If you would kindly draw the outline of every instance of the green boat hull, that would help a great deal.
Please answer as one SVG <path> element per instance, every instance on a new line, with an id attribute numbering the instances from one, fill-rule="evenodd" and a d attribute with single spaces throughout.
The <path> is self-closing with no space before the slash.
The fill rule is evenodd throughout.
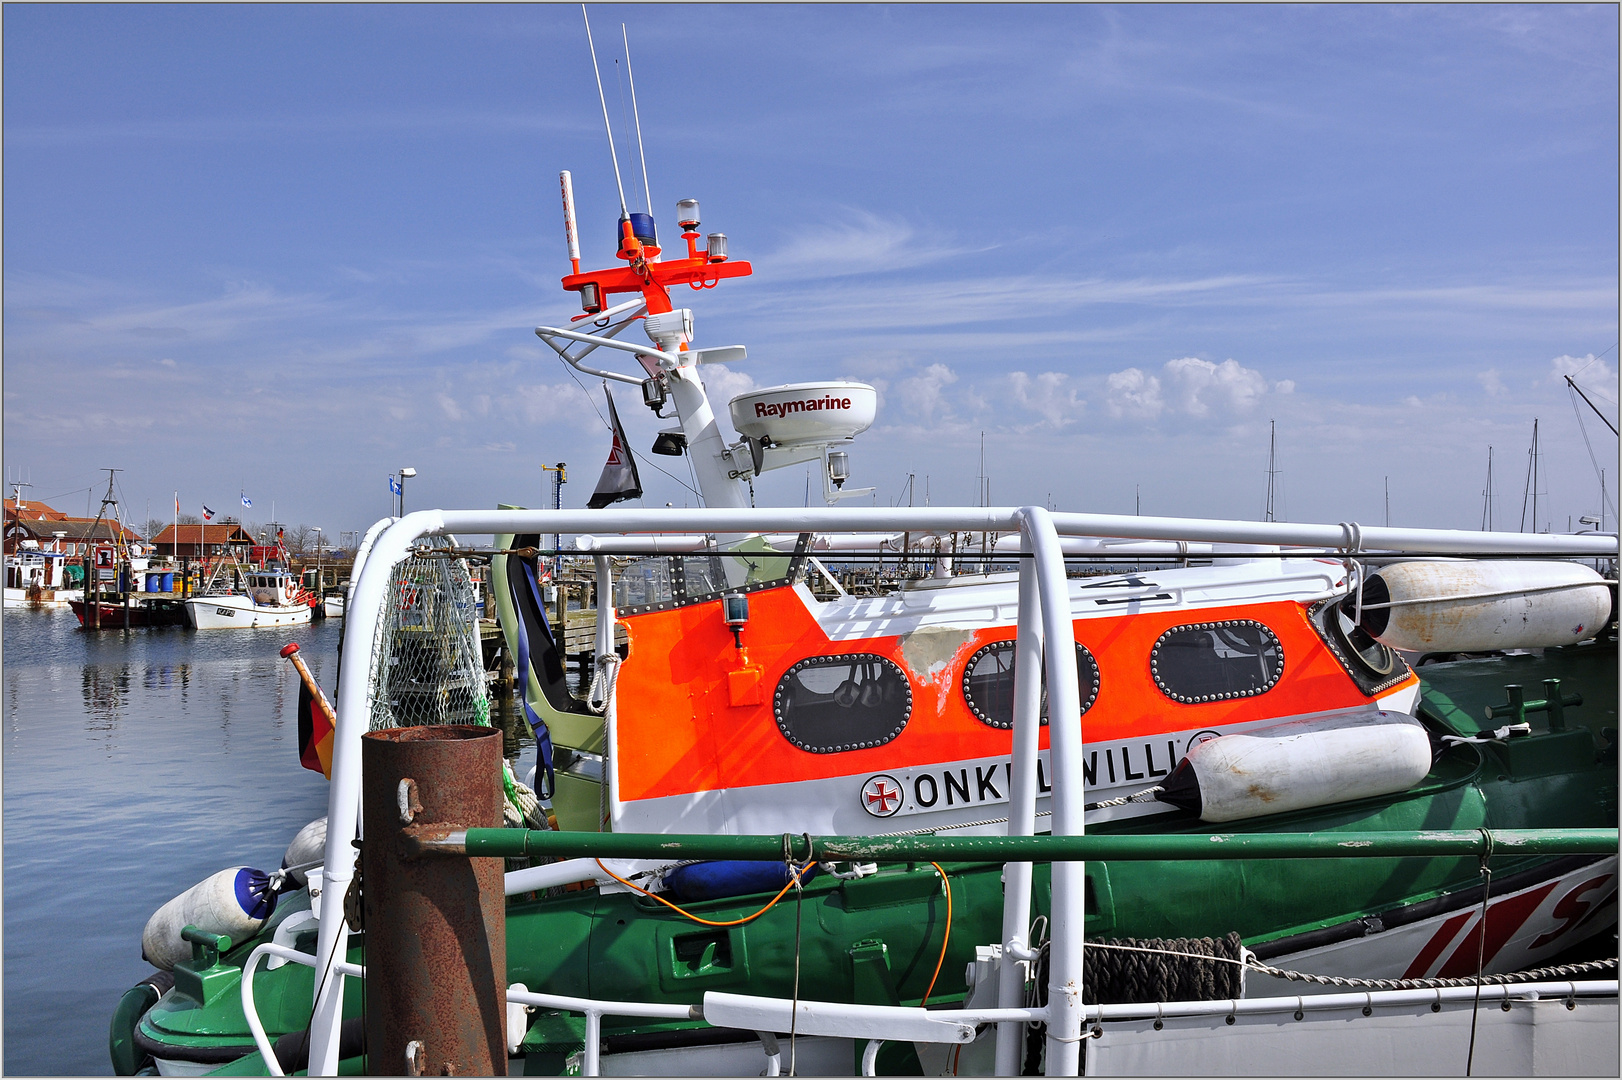
<path id="1" fill-rule="evenodd" d="M 846 881 L 822 873 L 744 926 L 712 927 L 688 920 L 645 896 L 591 889 L 510 898 L 507 911 L 508 980 L 538 991 L 593 999 L 697 1003 L 711 990 L 791 996 L 798 953 L 801 998 L 883 1004 L 949 1004 L 965 997 L 962 974 L 978 946 L 1001 940 L 1001 867 L 943 862 L 951 899 L 933 865 L 917 863 L 883 867 L 877 875 Z M 1617 827 L 1616 652 L 1614 644 L 1592 643 L 1543 653 L 1425 666 L 1421 716 L 1435 736 L 1481 734 L 1487 706 L 1502 703 L 1508 681 L 1534 687 L 1551 677 L 1584 702 L 1566 711 L 1564 731 L 1534 717 L 1532 735 L 1506 743 L 1456 744 L 1441 751 L 1425 781 L 1401 795 L 1224 825 L 1226 833 Z M 1484 881 L 1476 858 L 1091 862 L 1087 866 L 1087 934 L 1096 938 L 1200 938 L 1238 933 L 1247 947 L 1265 957 L 1289 955 L 1366 935 L 1372 926 L 1400 925 L 1407 913 L 1461 911 L 1479 903 Z M 127 1073 L 137 1049 L 181 1060 L 213 1059 L 233 1072 L 260 1069 L 240 1003 L 240 966 L 282 919 L 309 905 L 306 894 L 290 896 L 257 937 L 236 945 L 201 971 L 182 964 L 174 986 L 130 1028 L 133 1004 L 114 1018 L 114 1065 Z M 309 1026 L 312 970 L 290 964 L 255 976 L 255 998 L 271 1039 Z M 520 1049 L 532 1071 L 560 1072 L 580 1037 L 579 1018 L 542 1015 Z M 1494 879 L 1512 884 L 1550 880 L 1603 857 L 1562 859 L 1499 855 L 1490 863 Z M 651 1045 L 687 1023 L 604 1018 L 608 1047 Z M 743 919 L 771 899 L 770 893 L 685 904 L 691 914 L 715 923 Z M 1181 813 L 1109 823 L 1099 832 L 1210 833 L 1211 827 Z M 1605 934 L 1616 922 L 1614 893 L 1564 944 Z M 1048 866 L 1036 867 L 1033 914 L 1049 912 Z M 913 1072 L 917 1060 L 891 1049 L 880 1067 Z M 346 981 L 346 1016 L 360 1015 L 361 982 Z M 352 937 L 350 960 L 364 964 L 364 935 Z M 313 929 L 294 942 L 313 953 Z"/>

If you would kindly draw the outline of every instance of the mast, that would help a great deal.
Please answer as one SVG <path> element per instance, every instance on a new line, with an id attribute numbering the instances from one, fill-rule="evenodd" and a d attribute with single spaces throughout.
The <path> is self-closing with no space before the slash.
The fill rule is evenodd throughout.
<path id="1" fill-rule="evenodd" d="M 1484 501 L 1481 531 L 1493 531 L 1493 447 L 1489 444 L 1486 485 L 1484 492 Z"/>
<path id="2" fill-rule="evenodd" d="M 1526 485 L 1523 494 L 1523 507 L 1521 519 L 1520 532 L 1526 532 L 1527 510 L 1530 504 L 1532 523 L 1532 531 L 1536 533 L 1538 510 L 1537 504 L 1539 476 L 1539 419 L 1534 417 L 1533 435 L 1529 452 L 1529 460 Z"/>
<path id="3" fill-rule="evenodd" d="M 1268 522 L 1276 522 L 1275 503 L 1276 479 L 1278 471 L 1276 467 L 1276 420 L 1270 420 L 1270 439 L 1269 460 L 1267 474 L 1267 487 L 1264 520 Z"/>

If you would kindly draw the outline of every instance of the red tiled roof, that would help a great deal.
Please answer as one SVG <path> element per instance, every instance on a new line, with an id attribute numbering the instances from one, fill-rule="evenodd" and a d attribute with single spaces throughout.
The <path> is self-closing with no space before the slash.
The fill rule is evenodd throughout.
<path id="1" fill-rule="evenodd" d="M 19 500 L 15 495 L 4 500 L 4 508 L 8 516 L 15 516 L 27 519 L 62 520 L 67 519 L 65 514 L 45 504 L 35 501 L 21 500 L 21 508 L 19 512 Z"/>

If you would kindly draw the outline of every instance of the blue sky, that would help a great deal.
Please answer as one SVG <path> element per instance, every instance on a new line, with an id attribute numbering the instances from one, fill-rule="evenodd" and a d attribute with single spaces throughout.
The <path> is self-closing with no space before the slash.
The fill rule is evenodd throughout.
<path id="1" fill-rule="evenodd" d="M 699 346 L 746 343 L 751 358 L 711 378 L 716 406 L 743 388 L 826 377 L 862 378 L 881 389 L 880 420 L 852 451 L 853 481 L 896 501 L 911 471 L 935 503 L 975 502 L 982 431 L 994 503 L 1050 502 L 1071 510 L 1257 518 L 1265 496 L 1269 421 L 1277 421 L 1284 518 L 1382 523 L 1388 476 L 1393 524 L 1478 528 L 1488 448 L 1495 447 L 1496 524 L 1519 527 L 1532 419 L 1541 420 L 1544 526 L 1600 510 L 1597 458 L 1616 502 L 1617 441 L 1584 406 L 1587 442 L 1560 374 L 1571 371 L 1615 420 L 1618 324 L 1618 9 L 1613 6 L 598 6 L 590 8 L 616 129 L 621 22 L 629 28 L 655 213 L 670 245 L 676 199 L 692 196 L 756 274 L 691 298 Z M 584 505 L 609 447 L 599 386 L 578 383 L 531 331 L 572 315 L 556 173 L 573 170 L 586 264 L 610 264 L 618 205 L 578 6 L 5 6 L 4 11 L 4 460 L 60 509 L 81 513 L 101 467 L 116 466 L 132 516 L 229 508 L 246 489 L 254 518 L 360 530 L 388 510 L 387 473 L 411 465 L 410 506 L 544 501 L 543 463 L 570 462 L 565 504 Z M 762 503 L 801 503 L 806 471 L 791 466 L 756 485 Z M 680 464 L 670 479 L 645 466 L 646 505 L 692 502 Z M 627 393 L 618 398 L 634 449 L 645 451 L 660 423 Z M 630 208 L 645 209 L 629 133 L 618 131 Z"/>

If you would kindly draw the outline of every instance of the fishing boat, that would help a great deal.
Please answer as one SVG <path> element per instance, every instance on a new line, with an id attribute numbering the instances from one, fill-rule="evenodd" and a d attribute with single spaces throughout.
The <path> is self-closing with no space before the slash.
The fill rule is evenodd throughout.
<path id="1" fill-rule="evenodd" d="M 198 630 L 241 628 L 285 627 L 306 624 L 312 620 L 314 609 L 322 604 L 321 598 L 310 592 L 288 568 L 286 554 L 278 542 L 276 546 L 252 549 L 263 555 L 250 567 L 221 563 L 215 570 L 230 569 L 231 585 L 212 584 L 199 595 L 184 600 L 185 623 Z"/>
<path id="2" fill-rule="evenodd" d="M 68 608 L 71 601 L 82 598 L 83 589 L 70 587 L 70 577 L 67 567 L 69 555 L 60 549 L 60 540 L 49 546 L 41 546 L 38 541 L 25 540 L 19 543 L 17 550 L 6 555 L 4 563 L 5 575 L 3 602 L 5 608 Z"/>
<path id="3" fill-rule="evenodd" d="M 1382 1074 L 1493 1068 L 1615 1073 L 1617 986 L 1611 958 L 1616 924 L 1616 538 L 1058 513 L 1039 507 L 844 508 L 853 442 L 873 420 L 877 395 L 864 383 L 807 380 L 732 398 L 728 438 L 704 389 L 703 364 L 744 358 L 743 346 L 695 349 L 694 320 L 669 291 L 751 274 L 716 232 L 701 249 L 697 202 L 677 204 L 685 252 L 663 259 L 652 217 L 622 211 L 615 267 L 581 271 L 570 174 L 561 176 L 577 321 L 535 332 L 577 371 L 631 386 L 673 426 L 660 440 L 688 455 L 706 507 L 687 510 L 424 510 L 376 523 L 357 551 L 335 705 L 301 709 L 303 763 L 331 777 L 328 814 L 295 837 L 278 871 L 232 867 L 176 896 L 145 927 L 142 953 L 159 969 L 125 995 L 111 1023 L 112 1064 L 123 1075 L 153 1063 L 161 1074 L 512 1071 L 543 1075 L 1216 1072 Z M 497 763 L 485 778 L 495 821 L 434 817 L 430 781 L 371 788 L 361 762 L 379 737 L 428 716 L 422 738 L 472 739 L 490 716 L 468 560 L 487 559 L 538 760 L 528 788 Z M 459 858 L 506 857 L 493 915 L 438 916 L 391 939 L 380 919 L 407 896 L 382 884 L 393 846 L 420 819 L 410 850 L 465 878 Z M 536 553 L 553 534 L 571 535 L 596 570 L 598 613 L 591 693 L 570 692 L 560 630 L 549 623 Z M 865 596 L 812 591 L 824 558 L 907 557 L 923 574 Z M 767 470 L 811 462 L 822 470 L 824 508 L 752 508 L 746 482 Z M 410 988 L 474 980 L 462 1003 L 403 1042 L 391 1003 Z M 986 573 L 956 573 L 952 548 L 967 533 L 988 553 Z M 629 354 L 634 370 L 586 365 L 597 349 Z M 450 956 L 428 950 L 460 928 Z"/>

